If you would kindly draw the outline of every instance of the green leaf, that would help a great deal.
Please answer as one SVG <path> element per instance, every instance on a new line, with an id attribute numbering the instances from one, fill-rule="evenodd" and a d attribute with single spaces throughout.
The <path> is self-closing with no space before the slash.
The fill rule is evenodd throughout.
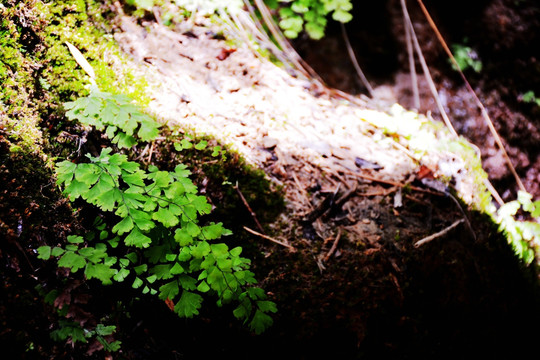
<path id="1" fill-rule="evenodd" d="M 257 310 L 252 320 L 249 325 L 250 329 L 256 333 L 256 334 L 260 334 L 266 330 L 266 329 L 272 325 L 273 321 L 271 317 L 259 310 Z"/>
<path id="2" fill-rule="evenodd" d="M 253 287 L 247 289 L 248 295 L 251 299 L 255 300 L 267 298 L 264 292 L 261 288 Z"/>
<path id="3" fill-rule="evenodd" d="M 182 248 L 178 256 L 178 260 L 181 261 L 187 261 L 191 259 L 191 250 L 188 246 Z"/>
<path id="4" fill-rule="evenodd" d="M 140 248 L 145 248 L 149 247 L 152 241 L 149 237 L 141 233 L 138 229 L 139 228 L 134 228 L 128 236 L 126 237 L 124 241 L 127 246 L 134 246 Z"/>
<path id="5" fill-rule="evenodd" d="M 203 140 L 201 141 L 197 144 L 195 145 L 195 149 L 200 150 L 202 150 L 206 148 L 208 143 L 208 142 Z"/>
<path id="6" fill-rule="evenodd" d="M 170 271 L 173 265 L 171 264 L 160 264 L 155 266 L 150 269 L 150 273 L 154 274 L 158 279 L 162 279 L 164 280 L 169 279 L 173 276 Z"/>
<path id="7" fill-rule="evenodd" d="M 223 227 L 221 223 L 217 223 L 219 224 L 212 224 L 208 226 L 203 227 L 202 230 L 203 238 L 207 240 L 212 240 L 217 239 L 221 237 L 223 233 Z"/>
<path id="8" fill-rule="evenodd" d="M 183 289 L 188 290 L 194 290 L 196 289 L 197 281 L 196 279 L 188 275 L 184 274 L 183 274 L 178 277 L 178 280 Z"/>
<path id="9" fill-rule="evenodd" d="M 132 285 L 132 288 L 139 288 L 143 285 L 143 281 L 140 278 L 136 277 Z"/>
<path id="10" fill-rule="evenodd" d="M 159 124 L 152 120 L 147 120 L 149 121 L 142 121 L 141 124 L 140 128 L 138 132 L 138 135 L 141 139 L 142 140 L 147 142 L 155 140 L 159 134 Z"/>
<path id="11" fill-rule="evenodd" d="M 189 221 L 186 226 L 186 229 L 189 235 L 193 237 L 194 237 L 200 234 L 201 232 L 201 231 L 198 225 L 191 221 Z"/>
<path id="12" fill-rule="evenodd" d="M 176 229 L 174 239 L 178 242 L 181 247 L 189 245 L 193 243 L 193 237 L 188 233 L 187 229 L 183 228 L 178 228 L 180 229 Z"/>
<path id="13" fill-rule="evenodd" d="M 218 258 L 228 257 L 229 253 L 228 249 L 229 250 L 227 245 L 222 243 L 218 243 L 220 244 L 212 244 L 211 246 L 211 250 L 214 255 Z"/>
<path id="14" fill-rule="evenodd" d="M 169 253 L 165 255 L 165 259 L 168 261 L 172 262 L 176 260 L 178 256 L 178 254 L 170 253 Z"/>
<path id="15" fill-rule="evenodd" d="M 299 1 L 296 1 L 292 3 L 291 8 L 294 12 L 299 13 L 306 13 L 309 9 L 303 2 Z"/>
<path id="16" fill-rule="evenodd" d="M 54 299 L 55 301 L 59 294 L 59 291 L 56 289 L 54 289 L 47 293 L 47 294 L 44 298 L 45 303 L 52 305 L 54 304 Z"/>
<path id="17" fill-rule="evenodd" d="M 340 10 L 336 10 L 332 15 L 332 17 L 333 19 L 342 23 L 346 23 L 352 20 L 352 15 L 348 12 Z"/>
<path id="18" fill-rule="evenodd" d="M 180 145 L 182 150 L 185 149 L 190 149 L 194 146 L 193 145 L 190 141 L 190 140 L 184 138 L 184 139 L 181 140 Z"/>
<path id="19" fill-rule="evenodd" d="M 529 193 L 520 190 L 519 192 L 518 190 L 518 195 L 517 199 L 518 201 L 522 206 L 524 211 L 530 212 L 534 210 L 534 207 L 532 201 L 532 195 Z"/>
<path id="20" fill-rule="evenodd" d="M 173 299 L 177 296 L 179 292 L 179 288 L 177 280 L 173 280 L 173 281 L 167 283 L 163 285 L 159 288 L 159 295 L 158 297 L 163 300 L 169 299 Z"/>
<path id="21" fill-rule="evenodd" d="M 101 280 L 104 285 L 108 285 L 112 283 L 111 278 L 116 274 L 116 270 L 111 268 L 104 264 L 93 264 L 89 263 L 86 265 L 85 274 L 88 279 L 95 278 Z"/>
<path id="22" fill-rule="evenodd" d="M 277 312 L 277 308 L 275 303 L 274 302 L 265 300 L 266 301 L 257 301 L 257 305 L 260 310 L 266 313 L 266 312 L 270 312 L 274 313 Z"/>
<path id="23" fill-rule="evenodd" d="M 175 312 L 181 317 L 191 318 L 192 317 L 199 314 L 199 309 L 203 300 L 203 298 L 198 294 L 187 291 L 183 291 L 180 299 L 174 308 Z"/>
<path id="24" fill-rule="evenodd" d="M 115 193 L 118 189 L 112 189 L 108 191 L 101 194 L 97 197 L 98 202 L 97 205 L 104 211 L 111 211 L 114 209 L 116 201 L 115 197 Z"/>
<path id="25" fill-rule="evenodd" d="M 114 238 L 107 241 L 112 248 L 116 248 L 118 245 L 120 240 L 118 236 L 114 237 Z"/>
<path id="26" fill-rule="evenodd" d="M 72 201 L 76 199 L 89 190 L 89 186 L 86 184 L 82 182 L 80 182 L 75 179 L 71 181 L 71 183 L 65 188 L 65 192 L 69 197 Z"/>
<path id="27" fill-rule="evenodd" d="M 143 231 L 147 231 L 152 229 L 156 226 L 155 224 L 151 219 L 151 215 L 146 212 L 133 209 L 131 209 L 130 214 L 135 224 L 139 229 Z"/>
<path id="28" fill-rule="evenodd" d="M 38 259 L 47 260 L 51 257 L 51 247 L 49 246 L 42 246 L 37 249 L 38 253 Z"/>
<path id="29" fill-rule="evenodd" d="M 77 251 L 78 250 L 78 246 L 73 244 L 69 244 L 65 246 L 65 250 L 73 251 Z"/>
<path id="30" fill-rule="evenodd" d="M 70 268 L 72 272 L 75 272 L 82 268 L 86 265 L 86 261 L 85 258 L 77 254 L 72 251 L 68 251 L 64 253 L 64 254 L 58 261 L 58 266 L 69 268 Z"/>
<path id="31" fill-rule="evenodd" d="M 117 134 L 112 140 L 113 143 L 116 143 L 119 148 L 123 148 L 128 149 L 134 146 L 137 142 L 137 141 L 133 136 L 129 135 L 126 134 L 122 132 L 118 132 Z"/>
<path id="32" fill-rule="evenodd" d="M 179 220 L 179 218 L 172 213 L 172 212 L 167 209 L 163 207 L 160 207 L 158 211 L 153 214 L 152 219 L 156 220 L 160 222 L 166 227 L 172 227 L 178 224 Z"/>
<path id="33" fill-rule="evenodd" d="M 196 196 L 192 198 L 191 198 L 193 206 L 195 206 L 195 207 L 200 214 L 208 214 L 210 213 L 212 208 L 210 204 L 208 202 L 205 196 Z"/>
<path id="34" fill-rule="evenodd" d="M 64 254 L 65 250 L 59 247 L 54 247 L 51 252 L 51 255 L 55 257 L 58 257 Z"/>
<path id="35" fill-rule="evenodd" d="M 242 247 L 238 246 L 239 247 L 236 247 L 230 250 L 230 252 L 231 256 L 236 257 L 240 255 L 242 251 Z"/>
<path id="36" fill-rule="evenodd" d="M 130 174 L 124 174 L 122 177 L 123 181 L 132 186 L 143 186 L 145 185 L 144 181 L 145 177 L 144 173 L 140 171 L 137 171 Z"/>
<path id="37" fill-rule="evenodd" d="M 251 313 L 251 305 L 248 301 L 247 304 L 241 303 L 233 312 L 233 314 L 238 320 L 247 319 Z"/>
<path id="38" fill-rule="evenodd" d="M 531 216 L 534 218 L 540 217 L 540 200 L 533 202 L 534 209 L 531 213 Z"/>
<path id="39" fill-rule="evenodd" d="M 130 273 L 130 272 L 128 269 L 122 268 L 114 275 L 113 279 L 118 282 L 123 282 L 125 279 Z"/>
<path id="40" fill-rule="evenodd" d="M 201 241 L 195 246 L 191 247 L 191 254 L 194 258 L 201 259 L 210 253 L 210 245 L 205 241 Z"/>
<path id="41" fill-rule="evenodd" d="M 118 234 L 119 235 L 123 235 L 123 234 L 132 230 L 134 226 L 133 222 L 131 218 L 132 217 L 126 217 L 121 221 L 114 226 L 112 230 L 113 232 Z"/>
<path id="42" fill-rule="evenodd" d="M 103 324 L 98 324 L 95 330 L 97 334 L 101 336 L 105 336 L 113 334 L 116 329 L 116 326 L 112 325 L 108 326 L 104 326 Z"/>
<path id="43" fill-rule="evenodd" d="M 83 198 L 90 203 L 97 204 L 99 196 L 105 192 L 109 191 L 114 189 L 112 178 L 108 175 L 101 177 L 99 181 L 87 192 L 83 194 Z"/>
<path id="44" fill-rule="evenodd" d="M 124 170 L 129 173 L 135 173 L 140 167 L 139 163 L 132 161 L 123 161 L 119 166 Z M 140 173 L 144 175 L 143 171 L 142 173 L 141 171 Z"/>
<path id="45" fill-rule="evenodd" d="M 173 200 L 181 196 L 185 193 L 185 189 L 183 185 L 179 182 L 175 182 L 167 189 L 165 189 L 164 193 L 167 198 L 171 200 Z"/>
<path id="46" fill-rule="evenodd" d="M 99 178 L 101 172 L 99 168 L 93 164 L 79 164 L 75 171 L 75 178 L 76 180 L 84 183 L 89 186 L 93 185 Z"/>
<path id="47" fill-rule="evenodd" d="M 178 263 L 175 263 L 173 267 L 170 269 L 170 273 L 173 275 L 177 275 L 182 273 L 184 272 L 184 268 Z"/>
<path id="48" fill-rule="evenodd" d="M 141 275 L 142 273 L 147 271 L 148 267 L 147 264 L 141 264 L 141 265 L 134 267 L 134 271 L 135 271 L 137 275 Z"/>
<path id="49" fill-rule="evenodd" d="M 207 277 L 207 281 L 210 286 L 215 290 L 219 292 L 223 290 L 226 284 L 224 283 L 223 272 L 218 269 L 217 267 L 213 267 L 211 271 L 209 268 L 209 273 Z"/>
<path id="50" fill-rule="evenodd" d="M 213 157 L 214 157 L 218 156 L 221 152 L 221 146 L 215 146 L 213 147 L 213 151 L 211 155 Z"/>
<path id="51" fill-rule="evenodd" d="M 137 253 L 133 252 L 127 254 L 124 256 L 132 262 L 132 263 L 136 263 L 138 259 Z M 119 260 L 122 261 L 122 260 L 123 259 Z"/>
<path id="52" fill-rule="evenodd" d="M 210 288 L 206 281 L 202 281 L 197 287 L 197 290 L 200 292 L 204 293 L 210 290 Z"/>
<path id="53" fill-rule="evenodd" d="M 76 164 L 69 161 L 62 161 L 56 165 L 56 169 L 57 181 L 58 184 L 64 184 L 69 185 L 71 182 L 74 176 L 75 171 L 77 167 L 77 165 Z"/>

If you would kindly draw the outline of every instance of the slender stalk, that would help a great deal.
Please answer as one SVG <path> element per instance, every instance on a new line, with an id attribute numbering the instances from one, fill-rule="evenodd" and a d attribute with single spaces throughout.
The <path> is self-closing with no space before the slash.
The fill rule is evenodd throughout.
<path id="1" fill-rule="evenodd" d="M 494 137 L 497 144 L 501 150 L 509 168 L 515 178 L 520 190 L 527 192 L 507 153 L 501 139 L 492 122 L 487 111 L 482 103 L 479 99 L 474 90 L 459 67 L 457 62 L 438 29 L 426 8 L 421 0 L 417 0 L 422 10 L 443 48 L 451 60 L 464 82 L 468 90 L 474 98 L 476 104 L 481 111 L 481 113 L 486 122 L 490 131 Z"/>
<path id="2" fill-rule="evenodd" d="M 343 38 L 345 42 L 349 56 L 358 75 L 363 84 L 368 91 L 371 97 L 373 97 L 373 89 L 360 67 L 351 44 L 344 24 L 340 23 Z"/>

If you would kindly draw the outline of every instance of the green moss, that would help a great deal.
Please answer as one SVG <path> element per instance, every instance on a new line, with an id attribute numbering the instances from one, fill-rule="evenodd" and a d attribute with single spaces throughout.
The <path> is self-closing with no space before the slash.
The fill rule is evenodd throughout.
<path id="1" fill-rule="evenodd" d="M 149 99 L 145 92 L 146 81 L 136 78 L 126 65 L 126 61 L 116 46 L 111 36 L 98 28 L 106 28 L 102 3 L 95 1 L 69 0 L 49 2 L 35 0 L 25 2 L 7 1 L 0 8 L 0 81 L 3 85 L 0 91 L 0 130 L 8 134 L 9 140 L 26 151 L 39 152 L 44 138 L 40 124 L 47 121 L 53 127 L 58 124 L 51 123 L 51 118 L 63 119 L 62 103 L 84 95 L 88 93 L 89 78 L 76 62 L 64 42 L 69 41 L 80 50 L 94 68 L 98 82 L 103 90 L 118 93 L 124 93 L 129 95 L 142 105 L 147 104 Z"/>

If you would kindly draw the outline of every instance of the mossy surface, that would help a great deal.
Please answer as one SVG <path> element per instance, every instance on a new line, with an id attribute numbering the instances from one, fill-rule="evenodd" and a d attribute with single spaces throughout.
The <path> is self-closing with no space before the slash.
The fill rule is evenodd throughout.
<path id="1" fill-rule="evenodd" d="M 42 132 L 55 128 L 57 133 L 64 120 L 62 106 L 63 102 L 88 94 L 89 78 L 69 51 L 66 42 L 70 42 L 81 51 L 93 67 L 102 90 L 130 95 L 139 103 L 144 104 L 148 101 L 145 91 L 145 81 L 138 78 L 125 66 L 121 66 L 125 61 L 112 40 L 112 35 L 107 32 L 106 17 L 111 14 L 108 2 L 70 0 L 54 2 L 34 1 L 23 2 L 7 1 L 0 8 L 0 80 L 4 86 L 0 90 L 0 129 L 8 134 L 14 150 L 22 149 L 32 152 L 40 152 L 39 146 L 47 136 Z"/>

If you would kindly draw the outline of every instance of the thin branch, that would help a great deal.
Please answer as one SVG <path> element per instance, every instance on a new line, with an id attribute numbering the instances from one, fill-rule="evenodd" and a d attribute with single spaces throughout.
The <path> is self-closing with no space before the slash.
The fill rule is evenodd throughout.
<path id="1" fill-rule="evenodd" d="M 477 105 L 481 111 L 481 113 L 487 124 L 498 145 L 501 150 L 510 170 L 515 178 L 519 188 L 523 191 L 527 191 L 526 190 L 511 161 L 505 149 L 504 145 L 491 120 L 487 111 L 458 65 L 456 60 L 446 43 L 426 8 L 421 0 L 417 0 L 423 12 L 441 44 L 463 80 L 467 88 L 473 97 Z"/>
<path id="2" fill-rule="evenodd" d="M 344 24 L 340 23 L 343 38 L 345 42 L 349 56 L 358 75 L 363 84 L 368 91 L 371 97 L 373 97 L 373 89 L 360 67 L 351 44 Z"/>
<path id="3" fill-rule="evenodd" d="M 327 262 L 329 259 L 333 254 L 337 248 L 337 246 L 341 236 L 341 228 L 338 228 L 338 232 L 331 248 L 324 258 L 324 262 Z"/>
<path id="4" fill-rule="evenodd" d="M 237 182 L 235 186 L 234 186 L 239 196 L 247 209 L 250 213 L 256 224 L 258 229 L 263 233 L 264 233 L 264 230 L 259 221 L 255 213 L 251 208 L 244 196 L 240 190 L 240 189 Z"/>
<path id="5" fill-rule="evenodd" d="M 297 250 L 292 246 L 290 245 L 285 243 L 266 235 L 260 233 L 245 226 L 243 226 L 244 229 L 252 234 L 273 242 L 282 246 L 286 247 L 292 251 L 294 252 Z"/>
<path id="6" fill-rule="evenodd" d="M 426 237 L 418 241 L 414 244 L 414 247 L 417 248 L 431 241 L 444 235 L 456 227 L 461 223 L 464 222 L 464 219 L 460 219 L 456 221 L 453 224 L 442 230 L 436 233 Z"/>

